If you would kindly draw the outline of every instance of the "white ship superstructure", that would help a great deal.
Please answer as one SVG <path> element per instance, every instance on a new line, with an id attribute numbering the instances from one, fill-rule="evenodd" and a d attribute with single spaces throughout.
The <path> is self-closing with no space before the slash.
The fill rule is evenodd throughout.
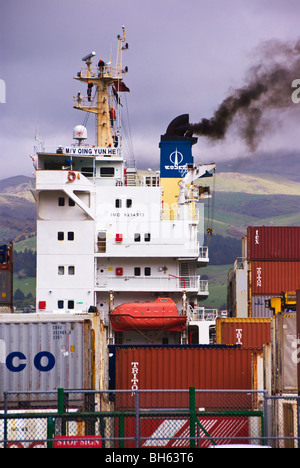
<path id="1" fill-rule="evenodd" d="M 75 77 L 88 89 L 86 97 L 80 91 L 73 101 L 76 109 L 94 113 L 96 118 L 95 145 L 86 144 L 86 130 L 84 126 L 74 127 L 75 144 L 56 148 L 54 152 L 38 151 L 36 155 L 37 245 L 37 311 L 62 313 L 99 312 L 111 343 L 188 343 L 188 324 L 191 319 L 195 321 L 198 303 L 208 296 L 208 283 L 202 280 L 197 270 L 208 263 L 208 249 L 204 245 L 204 212 L 201 200 L 209 196 L 207 187 L 200 187 L 199 180 L 203 177 L 210 176 L 216 164 L 194 166 L 192 146 L 198 139 L 175 132 L 171 123 L 159 144 L 161 155 L 160 172 L 137 170 L 134 163 L 129 165 L 123 152 L 120 125 L 120 94 L 124 88 L 122 77 L 127 70 L 122 68 L 122 51 L 127 48 L 124 29 L 122 36 L 118 36 L 118 53 L 115 67 L 100 61 L 93 66 L 94 52 L 83 58 L 85 65 Z M 175 330 L 170 321 L 161 327 L 158 320 L 165 310 L 162 306 L 146 318 L 139 304 L 156 302 L 159 298 L 163 301 L 171 299 L 176 305 L 177 315 L 186 317 L 186 323 Z M 128 312 L 122 317 L 129 327 L 117 327 L 111 319 L 117 308 L 128 303 Z M 135 319 L 128 318 L 134 307 Z M 189 116 L 183 115 L 178 120 L 186 120 Z"/>

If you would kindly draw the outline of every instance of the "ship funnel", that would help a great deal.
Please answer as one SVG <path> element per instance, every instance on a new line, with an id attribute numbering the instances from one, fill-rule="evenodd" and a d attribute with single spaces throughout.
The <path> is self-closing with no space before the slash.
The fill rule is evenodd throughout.
<path id="1" fill-rule="evenodd" d="M 76 125 L 73 131 L 73 139 L 78 140 L 79 144 L 80 145 L 83 140 L 87 139 L 87 129 L 82 125 Z"/>

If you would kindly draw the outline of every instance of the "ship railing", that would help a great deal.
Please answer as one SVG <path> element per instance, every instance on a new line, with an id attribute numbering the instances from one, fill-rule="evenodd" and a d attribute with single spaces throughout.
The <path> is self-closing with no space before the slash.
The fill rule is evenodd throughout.
<path id="1" fill-rule="evenodd" d="M 236 259 L 234 263 L 234 267 L 235 271 L 237 269 L 243 269 L 245 268 L 246 258 L 244 257 L 240 257 L 236 258 Z"/>
<path id="2" fill-rule="evenodd" d="M 197 307 L 195 308 L 191 308 L 190 312 L 189 313 L 189 321 L 215 321 L 219 313 L 217 309 L 207 308 L 201 307 Z"/>
<path id="3" fill-rule="evenodd" d="M 159 187 L 160 185 L 160 177 L 158 173 L 151 173 L 148 175 L 139 175 L 138 177 L 140 185 L 146 187 Z"/>
<path id="4" fill-rule="evenodd" d="M 177 256 L 179 249 L 180 249 L 182 256 L 193 256 L 203 260 L 208 259 L 208 254 L 207 247 L 199 247 L 199 243 L 197 241 L 193 242 L 191 241 L 189 245 L 184 245 L 183 240 L 165 239 L 163 239 L 150 241 L 152 242 L 147 245 L 147 249 L 148 253 L 153 255 L 153 252 L 160 253 L 162 249 L 167 256 Z M 114 239 L 109 242 L 105 238 L 95 241 L 94 246 L 94 250 L 96 254 L 104 254 L 115 257 L 126 257 L 135 256 L 140 254 L 140 247 L 139 243 L 126 239 L 123 243 L 124 248 L 122 248 L 120 244 L 117 251 L 116 246 L 117 243 Z M 142 247 L 146 247 L 144 243 Z"/>
<path id="5" fill-rule="evenodd" d="M 81 70 L 77 73 L 78 78 L 110 78 L 116 80 L 122 78 L 122 70 L 118 67 L 113 67 L 109 65 L 104 65 L 106 66 L 101 67 L 101 71 L 97 66 L 92 67 L 92 66 L 88 68 L 88 67 L 85 66 L 81 68 Z M 117 83 L 115 89 L 117 93 L 118 91 L 118 87 Z"/>
<path id="6" fill-rule="evenodd" d="M 153 291 L 159 290 L 162 291 L 194 291 L 201 294 L 206 295 L 208 294 L 208 280 L 200 280 L 200 276 L 173 277 L 171 276 L 162 277 L 156 276 L 149 276 L 141 277 L 125 275 L 121 276 L 103 276 L 97 275 L 95 287 L 103 290 L 126 291 L 126 290 Z"/>
<path id="7" fill-rule="evenodd" d="M 138 171 L 130 171 L 127 168 L 126 173 L 126 177 L 124 182 L 127 187 L 160 187 L 160 178 L 159 173 L 150 173 L 147 175 L 142 175 L 138 173 L 136 172 Z"/>

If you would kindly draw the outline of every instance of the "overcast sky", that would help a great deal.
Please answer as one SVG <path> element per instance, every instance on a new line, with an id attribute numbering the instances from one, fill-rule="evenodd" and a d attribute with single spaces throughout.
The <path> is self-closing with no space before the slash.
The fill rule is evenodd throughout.
<path id="1" fill-rule="evenodd" d="M 83 85 L 73 79 L 83 64 L 80 58 L 92 51 L 96 51 L 96 57 L 108 61 L 111 51 L 115 59 L 117 43 L 116 37 L 125 25 L 129 50 L 124 53 L 123 64 L 128 66 L 130 72 L 123 78 L 131 92 L 126 95 L 133 151 L 138 166 L 142 164 L 148 167 L 158 165 L 160 136 L 175 117 L 186 112 L 190 115 L 190 122 L 199 122 L 203 117 L 210 118 L 231 89 L 242 87 L 250 67 L 257 63 L 261 43 L 271 40 L 296 41 L 299 34 L 300 0 L 55 0 L 0 0 L 0 80 L 3 102 L 3 81 L 6 86 L 6 103 L 0 102 L 0 179 L 20 174 L 31 175 L 33 169 L 29 155 L 33 154 L 36 132 L 49 145 L 71 145 L 74 125 L 83 123 L 84 113 L 73 109 L 73 97 L 79 91 L 85 92 Z M 298 151 L 300 136 L 299 129 L 300 105 L 294 104 L 292 119 L 284 114 L 280 124 L 276 125 L 261 142 L 258 151 Z M 193 151 L 197 162 L 207 162 L 249 155 L 249 150 L 233 132 L 223 141 L 212 144 L 202 137 Z M 89 142 L 94 145 L 94 117 L 90 116 L 88 123 Z"/>

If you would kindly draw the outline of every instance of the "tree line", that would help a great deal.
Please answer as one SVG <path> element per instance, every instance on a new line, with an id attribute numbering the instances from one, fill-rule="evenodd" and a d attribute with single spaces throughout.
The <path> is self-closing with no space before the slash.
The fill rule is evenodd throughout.
<path id="1" fill-rule="evenodd" d="M 14 273 L 21 277 L 36 277 L 36 251 L 29 249 L 25 249 L 24 251 L 16 252 L 15 250 L 13 255 Z"/>

